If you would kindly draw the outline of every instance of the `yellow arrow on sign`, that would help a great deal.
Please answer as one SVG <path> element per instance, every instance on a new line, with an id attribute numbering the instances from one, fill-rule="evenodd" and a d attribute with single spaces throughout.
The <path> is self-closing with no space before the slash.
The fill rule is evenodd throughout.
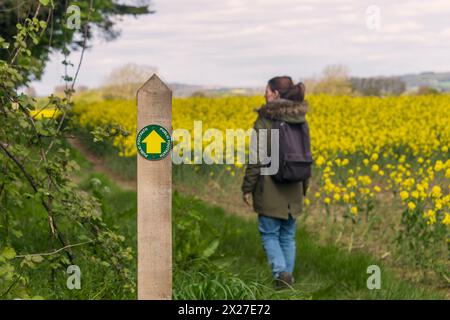
<path id="1" fill-rule="evenodd" d="M 149 154 L 157 154 L 161 153 L 161 144 L 165 142 L 165 141 L 154 129 L 142 142 L 146 144 L 146 153 Z"/>

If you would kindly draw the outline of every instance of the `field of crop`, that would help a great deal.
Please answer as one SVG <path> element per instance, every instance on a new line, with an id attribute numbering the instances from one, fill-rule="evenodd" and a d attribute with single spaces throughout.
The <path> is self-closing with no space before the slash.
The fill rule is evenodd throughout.
<path id="1" fill-rule="evenodd" d="M 326 221 L 327 225 L 342 226 L 334 236 L 333 242 L 338 243 L 345 238 L 350 252 L 358 240 L 360 248 L 371 247 L 367 243 L 379 241 L 390 242 L 376 245 L 382 249 L 383 258 L 391 256 L 393 261 L 405 263 L 413 270 L 419 270 L 421 275 L 414 278 L 424 277 L 431 270 L 439 287 L 449 285 L 450 212 L 450 95 L 433 96 L 375 97 L 337 97 L 320 95 L 308 97 L 310 108 L 307 118 L 310 123 L 313 153 L 315 161 L 313 184 L 306 200 L 306 214 L 312 216 L 316 226 Z M 250 129 L 256 117 L 254 110 L 263 103 L 262 97 L 241 97 L 201 98 L 173 99 L 173 127 L 186 129 L 192 132 L 194 121 L 202 121 L 203 129 L 214 128 L 223 131 L 227 129 Z M 136 106 L 134 101 L 85 101 L 79 99 L 74 109 L 78 127 L 88 131 L 99 125 L 108 126 L 113 135 L 110 142 L 122 158 L 135 159 Z M 197 180 L 196 192 L 203 194 L 204 198 L 227 207 L 236 207 L 243 170 L 241 165 L 229 166 L 183 165 L 174 170 L 183 185 L 189 184 L 188 180 Z M 198 181 L 202 181 L 205 186 L 219 186 L 216 193 L 198 187 Z M 228 194 L 235 195 L 223 200 L 224 189 L 228 189 Z M 330 233 L 330 228 L 320 231 Z M 383 238 L 385 232 L 390 236 Z"/>

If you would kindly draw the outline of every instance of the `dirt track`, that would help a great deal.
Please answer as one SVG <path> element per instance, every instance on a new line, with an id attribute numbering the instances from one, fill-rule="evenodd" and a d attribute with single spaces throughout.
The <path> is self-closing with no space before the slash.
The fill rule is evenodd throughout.
<path id="1" fill-rule="evenodd" d="M 105 174 L 124 190 L 130 190 L 137 191 L 137 184 L 136 180 L 129 180 L 125 179 L 110 169 L 105 164 L 105 160 L 93 154 L 83 145 L 81 141 L 76 138 L 67 138 L 67 140 L 73 148 L 77 149 L 93 166 L 92 171 L 99 172 Z"/>

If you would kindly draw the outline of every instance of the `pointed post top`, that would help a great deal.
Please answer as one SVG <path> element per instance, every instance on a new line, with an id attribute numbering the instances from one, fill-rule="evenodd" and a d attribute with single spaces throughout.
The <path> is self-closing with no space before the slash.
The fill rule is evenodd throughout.
<path id="1" fill-rule="evenodd" d="M 171 92 L 171 89 L 159 78 L 157 74 L 153 74 L 150 78 L 150 79 L 145 82 L 138 90 L 138 93 L 142 91 L 158 91 L 162 92 L 166 91 Z"/>

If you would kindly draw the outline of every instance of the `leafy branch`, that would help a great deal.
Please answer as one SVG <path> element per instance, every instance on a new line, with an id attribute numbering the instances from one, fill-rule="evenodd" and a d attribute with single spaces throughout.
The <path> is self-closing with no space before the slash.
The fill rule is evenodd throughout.
<path id="1" fill-rule="evenodd" d="M 39 107 L 40 103 L 24 94 L 19 94 L 18 89 L 24 82 L 24 75 L 31 67 L 32 48 L 40 42 L 48 32 L 47 26 L 53 14 L 53 2 L 40 0 L 32 16 L 17 24 L 17 33 L 12 44 L 0 37 L 0 51 L 12 49 L 9 59 L 3 59 L 0 53 L 0 120 L 2 124 L 0 128 L 0 159 L 3 167 L 0 173 L 0 261 L 0 291 L 4 297 L 29 298 L 27 268 L 38 267 L 32 263 L 41 262 L 39 268 L 49 267 L 53 276 L 54 271 L 69 264 L 75 264 L 79 258 L 87 259 L 98 268 L 112 268 L 117 276 L 117 281 L 121 281 L 121 288 L 134 293 L 134 277 L 127 266 L 132 258 L 131 249 L 124 246 L 125 238 L 119 234 L 102 220 L 102 208 L 97 197 L 80 189 L 71 179 L 78 166 L 70 157 L 70 150 L 64 147 L 66 137 L 71 134 L 71 128 L 67 124 L 69 119 L 75 83 L 82 64 L 88 37 L 91 12 L 94 12 L 93 0 L 89 1 L 89 11 L 84 22 L 84 35 L 83 48 L 74 79 L 65 74 L 65 80 L 72 79 L 63 98 L 51 96 Z M 32 235 L 42 240 L 31 243 L 29 248 L 21 248 L 24 242 L 15 241 L 26 234 L 25 225 L 35 224 L 41 226 L 42 222 L 48 224 L 49 235 Z M 54 109 L 53 117 L 44 118 L 36 116 L 45 109 Z M 15 255 L 18 247 L 21 251 L 44 252 L 25 255 Z M 40 12 L 44 7 L 48 11 L 44 21 Z M 14 258 L 24 258 L 18 269 Z M 67 63 L 68 49 L 63 49 L 66 56 L 64 63 Z M 41 212 L 47 215 L 43 221 Z M 47 239 L 47 249 L 43 248 Z"/>

